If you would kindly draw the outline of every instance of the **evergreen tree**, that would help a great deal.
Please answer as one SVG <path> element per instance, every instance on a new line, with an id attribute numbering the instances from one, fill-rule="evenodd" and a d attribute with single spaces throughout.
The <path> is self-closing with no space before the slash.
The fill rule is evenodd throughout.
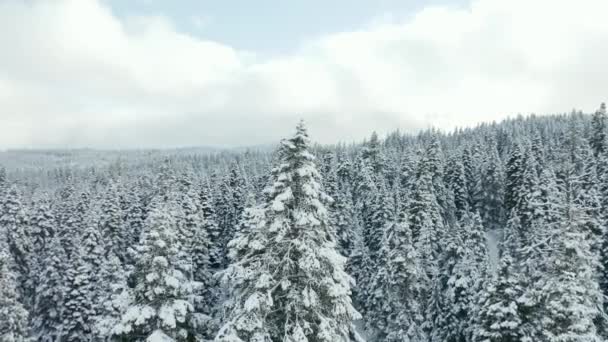
<path id="1" fill-rule="evenodd" d="M 83 251 L 79 250 L 70 261 L 65 274 L 66 286 L 66 290 L 61 314 L 63 322 L 63 336 L 60 340 L 69 341 L 91 341 L 94 339 L 93 330 L 97 314 L 95 310 L 95 300 L 99 298 L 96 292 L 95 283 L 93 283 L 91 266 L 83 258 Z"/>
<path id="2" fill-rule="evenodd" d="M 6 239 L 8 246 L 8 250 L 12 258 L 13 271 L 17 278 L 19 294 L 23 300 L 27 301 L 27 306 L 30 306 L 30 300 L 33 295 L 32 281 L 31 276 L 30 269 L 32 265 L 32 245 L 28 218 L 24 206 L 21 201 L 21 196 L 16 186 L 12 186 L 9 190 L 3 202 L 4 213 L 0 218 L 0 234 L 6 234 Z"/>
<path id="3" fill-rule="evenodd" d="M 384 171 L 386 160 L 381 148 L 381 144 L 378 136 L 376 132 L 373 132 L 369 141 L 365 145 L 362 150 L 362 156 L 363 160 L 367 162 L 371 167 L 374 175 L 381 175 Z"/>
<path id="4" fill-rule="evenodd" d="M 497 229 L 502 225 L 505 219 L 503 202 L 504 198 L 504 170 L 497 150 L 494 146 L 490 152 L 488 158 L 483 165 L 483 172 L 481 180 L 482 189 L 478 206 L 481 215 L 485 226 L 491 229 Z"/>
<path id="5" fill-rule="evenodd" d="M 11 270 L 9 266 L 11 259 L 8 252 L 9 249 L 7 244 L 1 236 L 0 238 L 0 341 L 13 342 L 23 342 L 28 341 L 28 313 L 19 299 L 17 291 L 17 284 L 15 281 L 15 275 Z"/>
<path id="6" fill-rule="evenodd" d="M 105 190 L 105 194 L 101 203 L 101 210 L 99 220 L 99 227 L 105 242 L 106 248 L 106 254 L 112 253 L 118 257 L 124 265 L 127 258 L 127 245 L 126 234 L 120 202 L 121 195 L 118 182 L 111 181 Z"/>
<path id="7" fill-rule="evenodd" d="M 590 144 L 594 154 L 597 157 L 605 154 L 608 152 L 607 129 L 607 125 L 606 104 L 602 103 L 599 110 L 598 110 L 593 114 L 591 123 L 592 129 L 592 134 L 590 140 Z"/>
<path id="8" fill-rule="evenodd" d="M 449 159 L 446 169 L 446 180 L 445 182 L 448 189 L 452 191 L 454 198 L 454 203 L 456 211 L 456 217 L 459 221 L 469 210 L 469 192 L 467 184 L 467 179 L 464 166 L 459 155 L 455 155 Z"/>
<path id="9" fill-rule="evenodd" d="M 569 207 L 567 219 L 562 224 L 559 234 L 552 242 L 551 247 L 549 276 L 544 289 L 546 309 L 542 318 L 543 332 L 547 341 L 604 341 L 598 334 L 594 321 L 599 317 L 604 317 L 604 312 L 598 304 L 602 302 L 602 296 L 595 272 L 598 260 L 596 255 L 591 251 L 589 238 L 585 226 L 588 221 L 586 210 L 573 202 Z"/>
<path id="10" fill-rule="evenodd" d="M 518 205 L 519 201 L 520 192 L 522 189 L 524 165 L 524 152 L 520 144 L 515 144 L 512 148 L 506 167 L 505 186 L 505 197 L 504 201 L 505 211 L 509 213 Z"/>
<path id="11" fill-rule="evenodd" d="M 323 205 L 329 198 L 321 191 L 320 176 L 314 165 L 314 158 L 308 151 L 308 133 L 301 122 L 294 137 L 281 143 L 279 164 L 273 171 L 273 181 L 267 191 L 269 200 L 265 207 L 265 222 L 259 228 L 233 241 L 231 245 L 248 247 L 235 249 L 231 254 L 234 261 L 223 274 L 224 282 L 230 286 L 229 314 L 215 341 L 351 341 L 352 321 L 360 316 L 351 305 L 350 290 L 352 279 L 343 271 L 345 259 L 337 253 L 334 230 L 328 225 L 328 214 Z"/>
<path id="12" fill-rule="evenodd" d="M 172 208 L 172 202 L 164 202 L 159 198 L 156 202 L 146 222 L 147 227 L 134 272 L 135 287 L 128 289 L 131 304 L 122 315 L 121 322 L 114 327 L 114 334 L 122 336 L 130 341 L 144 341 L 162 337 L 167 341 L 187 341 L 194 333 L 191 320 L 193 310 L 192 301 L 192 284 L 179 268 L 178 261 L 180 245 L 177 240 L 177 223 L 175 218 L 170 214 L 178 208 Z"/>
<path id="13" fill-rule="evenodd" d="M 57 341 L 61 339 L 64 331 L 62 318 L 62 314 L 64 307 L 64 301 L 67 291 L 65 274 L 67 270 L 67 263 L 68 259 L 61 243 L 61 239 L 58 235 L 51 239 L 45 252 L 44 262 L 41 266 L 41 281 L 37 290 L 35 300 L 32 321 L 34 336 L 35 340 L 46 342 Z"/>
<path id="14" fill-rule="evenodd" d="M 420 255 L 424 269 L 429 279 L 432 279 L 437 272 L 437 264 L 441 249 L 439 242 L 444 229 L 443 220 L 441 216 L 441 209 L 437 201 L 432 184 L 431 174 L 427 172 L 419 174 L 412 196 L 408 210 L 408 221 L 411 228 L 415 247 Z"/>
<path id="15" fill-rule="evenodd" d="M 414 248 L 410 230 L 406 222 L 400 222 L 389 225 L 384 236 L 381 253 L 382 257 L 386 262 L 379 265 L 371 283 L 368 300 L 370 309 L 366 316 L 366 320 L 371 331 L 378 341 L 426 341 L 426 334 L 423 328 L 424 317 L 423 312 L 426 291 L 424 287 L 427 282 L 424 278 L 425 274 L 420 265 L 419 256 Z"/>

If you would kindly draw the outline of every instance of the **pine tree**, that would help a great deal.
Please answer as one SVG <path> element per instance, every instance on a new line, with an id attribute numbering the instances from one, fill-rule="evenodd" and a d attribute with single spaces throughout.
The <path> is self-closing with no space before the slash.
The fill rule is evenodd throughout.
<path id="1" fill-rule="evenodd" d="M 63 336 L 61 340 L 68 341 L 93 341 L 93 330 L 97 314 L 95 310 L 95 300 L 99 297 L 96 292 L 95 283 L 93 283 L 91 266 L 83 258 L 83 251 L 79 249 L 70 261 L 65 274 L 66 279 L 66 291 L 61 315 L 63 322 Z"/>
<path id="2" fill-rule="evenodd" d="M 607 153 L 608 152 L 607 129 L 607 125 L 606 104 L 602 103 L 599 109 L 593 114 L 591 123 L 592 129 L 592 134 L 590 140 L 590 144 L 594 154 L 597 157 Z"/>
<path id="3" fill-rule="evenodd" d="M 117 256 L 111 254 L 103 259 L 103 264 L 100 270 L 100 278 L 104 280 L 97 306 L 98 316 L 95 322 L 94 331 L 97 336 L 104 340 L 111 340 L 114 334 L 113 331 L 115 326 L 119 324 L 121 319 L 121 314 L 127 310 L 128 306 L 132 304 L 127 284 L 127 277 L 120 261 Z"/>
<path id="4" fill-rule="evenodd" d="M 505 186 L 505 197 L 504 201 L 505 211 L 509 213 L 518 205 L 519 201 L 520 192 L 522 189 L 524 165 L 525 159 L 523 150 L 520 144 L 516 144 L 512 148 L 506 167 Z"/>
<path id="5" fill-rule="evenodd" d="M 591 251 L 589 238 L 585 226 L 588 221 L 586 210 L 575 203 L 571 203 L 569 209 L 567 218 L 556 239 L 552 241 L 551 248 L 549 278 L 544 289 L 544 294 L 546 298 L 545 311 L 542 320 L 543 332 L 547 341 L 604 341 L 598 334 L 594 321 L 599 317 L 605 316 L 598 303 L 602 303 L 602 296 L 595 272 L 598 263 L 597 256 Z"/>
<path id="6" fill-rule="evenodd" d="M 193 310 L 192 299 L 192 284 L 179 268 L 178 261 L 180 247 L 177 238 L 177 223 L 175 218 L 170 214 L 178 208 L 172 208 L 172 202 L 164 202 L 159 198 L 156 202 L 146 222 L 147 228 L 134 271 L 135 287 L 129 290 L 130 305 L 123 314 L 120 323 L 115 326 L 113 333 L 131 341 L 144 341 L 153 337 L 163 336 L 168 341 L 185 341 L 194 334 L 191 319 Z"/>
<path id="7" fill-rule="evenodd" d="M 65 274 L 67 270 L 67 264 L 68 260 L 59 236 L 55 236 L 50 241 L 45 252 L 44 262 L 41 266 L 41 281 L 37 290 L 32 318 L 32 322 L 34 337 L 39 341 L 56 341 L 62 338 L 64 329 L 63 327 L 62 314 L 64 306 L 64 299 L 67 293 Z"/>
<path id="8" fill-rule="evenodd" d="M 381 144 L 378 137 L 377 133 L 373 131 L 369 141 L 365 145 L 362 150 L 362 158 L 370 165 L 375 176 L 381 175 L 384 170 L 386 161 L 381 149 Z"/>
<path id="9" fill-rule="evenodd" d="M 217 222 L 217 217 L 214 206 L 212 204 L 211 191 L 208 184 L 204 184 L 199 195 L 199 202 L 204 219 L 205 229 L 210 242 L 209 249 L 209 263 L 211 267 L 216 269 L 220 267 L 223 258 L 221 242 L 221 238 L 222 232 Z"/>
<path id="10" fill-rule="evenodd" d="M 437 201 L 432 184 L 431 174 L 427 171 L 419 174 L 410 202 L 407 215 L 409 224 L 411 228 L 415 247 L 420 255 L 424 269 L 429 279 L 432 279 L 437 272 L 437 264 L 441 249 L 439 242 L 444 230 L 443 220 L 441 214 L 441 209 Z"/>
<path id="11" fill-rule="evenodd" d="M 119 186 L 115 181 L 111 181 L 105 190 L 105 194 L 101 203 L 101 210 L 99 220 L 99 226 L 106 245 L 106 254 L 111 253 L 117 256 L 121 261 L 124 264 L 127 259 L 127 246 L 126 233 L 123 218 L 123 213 L 120 206 L 120 198 L 121 196 Z"/>
<path id="12" fill-rule="evenodd" d="M 392 199 L 387 190 L 384 181 L 373 195 L 373 201 L 370 206 L 370 215 L 363 232 L 363 237 L 370 253 L 370 258 L 373 264 L 377 263 L 382 243 L 382 237 L 387 226 L 391 225 L 394 219 L 394 214 L 392 210 L 394 206 Z"/>
<path id="13" fill-rule="evenodd" d="M 352 253 L 354 246 L 356 223 L 357 225 L 357 215 L 352 200 L 352 196 L 347 189 L 342 189 L 334 200 L 335 202 L 335 211 L 333 214 L 334 219 L 333 221 L 335 225 L 340 254 L 344 256 L 348 256 Z"/>
<path id="14" fill-rule="evenodd" d="M 320 176 L 314 165 L 314 158 L 308 151 L 308 137 L 305 127 L 301 122 L 294 137 L 281 143 L 279 164 L 273 171 L 273 181 L 267 191 L 268 201 L 265 207 L 265 224 L 250 233 L 231 242 L 231 246 L 247 246 L 230 252 L 234 261 L 222 275 L 224 282 L 230 286 L 229 314 L 215 341 L 351 341 L 352 321 L 360 316 L 351 305 L 350 290 L 352 279 L 343 271 L 345 259 L 337 253 L 334 232 L 328 224 L 328 214 L 324 207 L 328 198 L 320 189 Z"/>
<path id="15" fill-rule="evenodd" d="M 15 280 L 15 275 L 11 270 L 9 266 L 11 262 L 8 245 L 1 236 L 0 238 L 0 341 L 13 342 L 23 342 L 28 341 L 28 313 L 19 299 L 17 291 L 17 284 Z"/>
<path id="16" fill-rule="evenodd" d="M 389 225 L 386 231 L 383 240 L 381 255 L 386 262 L 379 265 L 371 283 L 368 300 L 370 309 L 366 316 L 368 327 L 378 340 L 385 341 L 426 341 L 426 334 L 423 328 L 423 306 L 425 302 L 426 291 L 424 287 L 428 280 L 424 279 L 425 274 L 420 265 L 419 256 L 414 248 L 410 230 L 406 222 L 400 222 Z"/>
<path id="17" fill-rule="evenodd" d="M 30 270 L 31 274 L 32 287 L 36 293 L 41 281 L 41 275 L 45 261 L 46 252 L 51 240 L 56 235 L 56 219 L 55 214 L 50 205 L 48 198 L 46 196 L 35 203 L 35 208 L 30 220 L 32 256 L 30 260 L 31 264 Z M 32 297 L 35 297 L 35 292 Z"/>
<path id="18" fill-rule="evenodd" d="M 345 267 L 348 274 L 352 276 L 355 280 L 355 285 L 352 289 L 352 296 L 355 306 L 360 313 L 365 316 L 371 307 L 370 301 L 372 288 L 371 285 L 374 272 L 373 264 L 370 258 L 370 252 L 364 242 L 361 230 L 360 225 L 354 224 L 355 233 L 353 236 L 353 248 L 349 256 Z"/>
<path id="19" fill-rule="evenodd" d="M 454 198 L 454 203 L 456 211 L 456 217 L 459 221 L 469 210 L 469 192 L 467 184 L 467 180 L 463 163 L 459 160 L 462 158 L 458 155 L 455 155 L 449 159 L 446 169 L 446 175 L 445 173 L 446 180 L 445 182 L 448 189 L 452 191 Z"/>
<path id="20" fill-rule="evenodd" d="M 463 341 L 465 336 L 465 330 L 461 320 L 467 320 L 468 298 L 466 290 L 469 281 L 468 274 L 464 274 L 465 252 L 462 229 L 459 225 L 448 229 L 441 242 L 443 246 L 439 261 L 439 271 L 432 284 L 433 288 L 427 308 L 427 328 L 430 332 L 430 340 L 434 342 L 449 341 Z"/>
<path id="21" fill-rule="evenodd" d="M 503 202 L 504 198 L 504 170 L 497 150 L 494 146 L 489 154 L 488 158 L 483 165 L 483 172 L 481 180 L 482 190 L 480 195 L 481 199 L 478 204 L 478 207 L 485 226 L 491 229 L 497 229 L 505 222 L 505 218 Z"/>
<path id="22" fill-rule="evenodd" d="M 31 276 L 30 269 L 32 265 L 32 246 L 29 228 L 29 223 L 25 208 L 21 201 L 21 196 L 16 186 L 12 186 L 9 190 L 3 202 L 4 213 L 0 218 L 0 234 L 6 234 L 6 238 L 8 246 L 8 250 L 12 258 L 13 271 L 17 277 L 16 281 L 18 285 L 19 294 L 23 299 L 27 301 L 27 306 L 30 306 L 30 300 L 34 292 Z"/>
<path id="23" fill-rule="evenodd" d="M 77 216 L 73 214 L 76 212 L 77 198 L 74 188 L 72 184 L 69 184 L 60 190 L 59 201 L 56 211 L 57 227 L 57 234 L 60 238 L 61 243 L 68 259 L 70 259 L 77 248 L 78 243 L 79 229 L 77 218 Z"/>

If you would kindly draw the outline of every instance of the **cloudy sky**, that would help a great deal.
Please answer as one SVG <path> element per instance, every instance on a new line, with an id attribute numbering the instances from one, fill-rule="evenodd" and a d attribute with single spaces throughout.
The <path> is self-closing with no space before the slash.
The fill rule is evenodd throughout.
<path id="1" fill-rule="evenodd" d="M 237 146 L 272 143 L 289 133 L 300 117 L 308 121 L 313 139 L 326 143 L 364 138 L 373 130 L 383 133 L 397 129 L 411 131 L 432 126 L 447 129 L 500 119 L 518 114 L 566 112 L 573 108 L 592 111 L 608 98 L 608 0 L 290 0 L 174 0 L 0 0 L 0 148 L 61 147 L 130 148 L 196 146 Z"/>

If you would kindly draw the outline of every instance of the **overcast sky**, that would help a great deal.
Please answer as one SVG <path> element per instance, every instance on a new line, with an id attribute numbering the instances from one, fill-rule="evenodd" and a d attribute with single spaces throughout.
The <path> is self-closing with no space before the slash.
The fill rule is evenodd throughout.
<path id="1" fill-rule="evenodd" d="M 590 112 L 608 98 L 608 0 L 476 0 L 470 1 L 340 0 L 239 0 L 213 1 L 187 0 L 168 1 L 154 0 L 0 0 L 0 148 L 36 147 L 41 148 L 68 147 L 125 148 L 197 146 L 239 146 L 272 143 L 291 132 L 299 117 L 307 120 L 314 140 L 325 143 L 361 139 L 375 130 L 384 133 L 397 129 L 411 131 L 432 126 L 447 129 L 529 113 L 560 113 L 575 108 Z"/>

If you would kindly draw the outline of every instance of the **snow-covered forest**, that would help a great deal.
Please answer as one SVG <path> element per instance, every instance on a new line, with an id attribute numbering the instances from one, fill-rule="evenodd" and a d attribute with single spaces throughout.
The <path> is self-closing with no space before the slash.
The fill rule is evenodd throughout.
<path id="1" fill-rule="evenodd" d="M 235 342 L 358 342 L 362 341 L 423 342 L 607 341 L 608 329 L 605 312 L 608 290 L 608 133 L 606 108 L 603 104 L 596 112 L 522 117 L 448 132 L 429 130 L 415 134 L 392 133 L 383 138 L 374 133 L 363 143 L 326 146 L 314 144 L 314 134 L 301 123 L 276 148 L 230 151 L 193 149 L 124 151 L 8 151 L 0 153 L 0 341 L 200 341 Z"/>

